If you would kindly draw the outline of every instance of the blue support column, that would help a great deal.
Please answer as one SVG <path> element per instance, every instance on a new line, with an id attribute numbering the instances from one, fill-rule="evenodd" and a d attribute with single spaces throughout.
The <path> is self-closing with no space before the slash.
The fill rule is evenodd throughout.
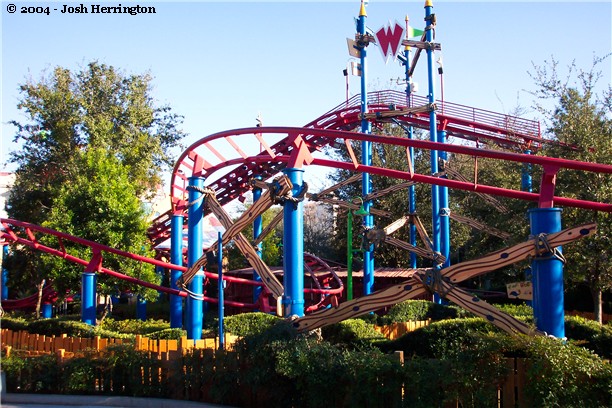
<path id="1" fill-rule="evenodd" d="M 223 350 L 225 345 L 224 330 L 224 292 L 223 269 L 223 248 L 222 233 L 219 231 L 218 236 L 217 266 L 218 268 L 218 316 L 219 324 L 218 322 L 219 340 L 219 349 Z"/>
<path id="2" fill-rule="evenodd" d="M 532 163 L 523 163 L 521 177 L 521 191 L 532 192 L 533 181 L 532 180 Z M 530 266 L 525 269 L 525 281 L 532 281 L 532 297 L 534 292 L 533 290 L 535 283 L 533 280 L 533 274 Z M 525 303 L 530 306 L 533 306 L 533 300 L 526 300 Z M 531 150 L 528 149 L 524 151 L 524 154 L 532 154 Z"/>
<path id="3" fill-rule="evenodd" d="M 175 265 L 182 266 L 183 264 L 183 230 L 184 216 L 174 214 L 171 219 L 171 263 Z M 170 328 L 183 328 L 183 301 L 182 297 L 175 295 L 170 295 Z M 179 270 L 173 269 L 171 272 L 171 288 L 175 289 L 179 289 L 177 283 L 183 273 Z"/>
<path id="4" fill-rule="evenodd" d="M 534 258 L 532 262 L 533 281 L 534 285 L 533 306 L 537 329 L 558 338 L 565 338 L 564 313 L 563 261 L 552 253 L 545 253 L 540 256 Z M 529 210 L 530 230 L 532 236 L 536 236 L 541 233 L 552 233 L 561 231 L 561 208 L 538 208 Z M 561 247 L 557 247 L 557 251 L 561 251 Z"/>
<path id="5" fill-rule="evenodd" d="M 9 273 L 8 270 L 3 267 L 2 266 L 1 285 L 1 300 L 5 300 L 8 299 L 8 277 Z M 7 257 L 9 252 L 8 245 L 4 245 L 2 249 L 2 258 L 3 260 Z"/>
<path id="6" fill-rule="evenodd" d="M 138 294 L 136 303 L 137 319 L 142 321 L 146 321 L 147 319 L 147 300 L 140 295 L 139 296 Z"/>
<path id="7" fill-rule="evenodd" d="M 432 235 L 433 250 L 437 253 L 441 252 L 441 231 L 440 210 L 439 189 L 437 185 L 432 185 L 431 190 Z M 426 49 L 427 58 L 428 80 L 428 101 L 431 105 L 435 103 L 434 61 L 433 49 Z M 425 20 L 427 23 L 425 30 L 427 42 L 433 42 L 433 27 L 432 23 L 433 13 L 433 5 L 431 0 L 426 0 L 425 5 Z M 436 112 L 432 109 L 430 112 L 430 141 L 437 142 L 437 125 Z M 438 158 L 438 151 L 432 150 L 430 154 L 431 175 L 439 173 Z M 434 293 L 434 302 L 441 303 L 440 297 Z"/>
<path id="8" fill-rule="evenodd" d="M 412 90 L 410 72 L 410 47 L 406 45 L 404 52 L 405 61 L 403 62 L 405 69 L 406 91 L 406 106 L 410 107 L 412 106 L 411 99 L 411 94 Z M 412 215 L 416 214 L 416 192 L 415 185 L 413 185 L 408 187 L 409 213 Z M 409 228 L 409 243 L 415 247 L 417 244 L 417 231 L 415 223 L 411 221 Z M 417 268 L 417 256 L 414 252 L 410 252 L 410 268 Z M 408 152 L 410 163 L 414 164 L 414 147 L 409 147 Z M 410 139 L 414 139 L 413 127 L 409 126 L 407 133 L 407 137 Z M 408 16 L 406 16 L 406 39 L 408 39 L 409 33 Z"/>
<path id="9" fill-rule="evenodd" d="M 285 317 L 296 315 L 300 317 L 304 316 L 304 275 L 303 242 L 303 202 L 294 202 L 287 200 L 284 204 L 283 213 L 284 228 L 283 231 L 283 250 L 284 284 L 285 292 L 282 300 L 285 312 Z M 283 171 L 293 185 L 292 190 L 293 197 L 299 195 L 303 187 L 303 176 L 304 170 L 296 168 L 287 168 Z"/>
<path id="10" fill-rule="evenodd" d="M 188 266 L 194 265 L 203 254 L 203 198 L 201 190 L 204 185 L 204 179 L 201 177 L 189 177 L 189 201 L 191 204 L 188 211 Z M 198 271 L 189 284 L 189 290 L 194 295 L 187 298 L 187 320 L 186 327 L 188 339 L 200 340 L 202 336 L 203 318 L 204 318 L 203 307 L 203 287 L 204 277 L 202 271 Z"/>
<path id="11" fill-rule="evenodd" d="M 95 272 L 86 271 L 82 273 L 81 286 L 81 321 L 87 324 L 94 326 L 96 325 L 96 293 L 97 277 Z"/>
<path id="12" fill-rule="evenodd" d="M 256 239 L 262 234 L 263 228 L 262 216 L 260 214 L 253 222 L 253 238 Z M 253 303 L 257 303 L 261 294 L 264 289 L 260 286 L 253 286 Z M 258 187 L 253 187 L 253 201 L 255 202 L 260 199 L 262 193 L 262 189 Z M 261 259 L 262 256 L 262 245 L 263 244 L 259 243 L 256 248 L 256 252 Z M 261 278 L 254 269 L 253 272 L 253 280 L 261 282 Z M 261 176 L 256 176 L 256 178 L 261 180 Z"/>
<path id="13" fill-rule="evenodd" d="M 372 293 L 374 285 L 374 248 L 372 244 L 363 250 L 363 290 L 364 296 Z M 361 75 L 361 113 L 364 114 L 368 112 L 367 89 L 367 53 L 366 46 L 359 47 L 360 53 Z M 370 141 L 362 141 L 361 145 L 362 151 L 362 164 L 367 165 L 371 165 L 372 161 L 372 145 Z M 359 36 L 365 37 L 366 32 L 366 17 L 365 6 L 362 0 L 357 27 Z M 370 193 L 372 189 L 370 177 L 369 173 L 363 173 L 362 178 L 362 196 L 364 197 Z M 361 133 L 371 133 L 371 124 L 367 119 L 363 118 L 361 122 Z M 363 224 L 366 229 L 374 227 L 374 220 L 372 215 L 363 217 Z M 363 204 L 366 211 L 370 212 L 372 205 L 372 201 L 365 201 Z"/>
<path id="14" fill-rule="evenodd" d="M 449 202 L 448 187 L 444 186 L 438 186 L 440 211 L 440 230 L 441 234 L 440 247 L 440 252 L 446 259 L 442 267 L 445 268 L 450 266 L 450 213 Z M 438 142 L 442 143 L 446 143 L 446 131 L 438 131 Z M 447 159 L 447 152 L 441 151 L 439 156 L 445 163 Z M 447 176 L 443 177 L 447 179 Z"/>
<path id="15" fill-rule="evenodd" d="M 42 317 L 45 318 L 52 318 L 53 311 L 53 307 L 52 303 L 46 302 L 45 301 L 42 305 Z"/>

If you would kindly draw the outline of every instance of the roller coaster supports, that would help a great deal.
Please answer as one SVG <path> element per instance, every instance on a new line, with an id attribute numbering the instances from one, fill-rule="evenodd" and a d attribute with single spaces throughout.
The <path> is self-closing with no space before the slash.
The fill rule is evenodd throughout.
<path id="1" fill-rule="evenodd" d="M 433 249 L 435 253 L 441 252 L 441 231 L 440 212 L 439 189 L 437 185 L 432 185 L 431 189 L 432 221 L 432 237 Z M 435 104 L 434 60 L 433 49 L 429 48 L 426 51 L 427 57 L 428 79 L 428 101 L 430 105 Z M 432 13 L 433 9 L 433 5 L 431 0 L 426 0 L 425 5 L 425 20 L 427 25 L 425 29 L 426 37 L 426 41 L 430 43 L 433 42 L 433 35 L 435 19 L 435 15 Z M 430 109 L 430 141 L 437 142 L 437 122 L 435 109 Z M 438 161 L 438 151 L 432 149 L 430 153 L 431 172 L 433 176 L 439 172 Z M 441 299 L 434 293 L 434 301 L 440 303 Z"/>
<path id="2" fill-rule="evenodd" d="M 8 274 L 9 274 L 8 270 L 3 267 L 2 266 L 1 287 L 1 300 L 5 300 L 8 299 Z M 8 245 L 3 245 L 2 252 L 2 258 L 3 260 L 7 257 L 9 252 Z"/>
<path id="3" fill-rule="evenodd" d="M 263 230 L 262 216 L 260 214 L 253 222 L 253 238 L 256 239 L 260 236 Z M 258 303 L 259 298 L 262 292 L 263 288 L 262 286 L 253 286 L 253 303 Z M 253 202 L 259 200 L 262 194 L 262 189 L 255 186 L 253 189 Z M 262 257 L 262 244 L 258 243 L 256 247 L 257 256 Z M 261 278 L 257 272 L 253 269 L 253 280 L 257 281 L 261 281 Z M 257 179 L 261 180 L 261 176 L 256 176 Z"/>
<path id="4" fill-rule="evenodd" d="M 361 112 L 362 116 L 361 125 L 361 133 L 371 134 L 371 125 L 364 115 L 368 112 L 367 95 L 367 49 L 366 51 L 367 41 L 360 46 L 361 82 Z M 374 245 L 369 245 L 364 249 L 363 258 L 363 290 L 364 296 L 372 293 L 374 285 Z M 361 144 L 362 152 L 362 163 L 365 165 L 371 165 L 372 161 L 372 142 L 363 140 Z M 364 2 L 362 0 L 358 22 L 358 34 L 363 40 L 366 36 L 366 14 Z M 362 196 L 364 197 L 371 193 L 371 184 L 370 175 L 364 172 L 362 176 Z M 374 224 L 373 215 L 364 216 L 363 224 L 366 229 L 373 228 Z M 373 203 L 369 200 L 364 202 L 364 210 L 370 212 Z"/>
<path id="5" fill-rule="evenodd" d="M 283 234 L 283 245 L 284 293 L 282 301 L 284 308 L 284 316 L 287 317 L 294 315 L 300 317 L 304 316 L 304 275 L 303 242 L 303 201 L 296 202 L 289 200 L 285 200 L 283 209 L 284 213 L 283 218 L 284 225 Z M 292 193 L 294 197 L 301 193 L 303 186 L 303 177 L 304 169 L 293 168 L 286 168 L 283 172 L 289 179 L 292 184 Z"/>
<path id="6" fill-rule="evenodd" d="M 202 177 L 197 177 L 193 176 L 189 178 L 189 198 L 188 221 L 188 246 L 187 255 L 188 267 L 197 262 L 203 253 L 203 217 L 204 199 L 202 191 L 204 180 Z M 202 324 L 204 316 L 202 295 L 203 297 L 203 286 L 204 276 L 203 271 L 199 270 L 189 284 L 190 295 L 187 299 L 187 318 L 186 327 L 188 339 L 200 340 L 202 335 Z"/>
<path id="7" fill-rule="evenodd" d="M 218 231 L 218 244 L 217 257 L 218 279 L 218 321 L 219 343 L 219 349 L 222 350 L 225 348 L 224 327 L 224 291 L 223 270 L 223 244 L 222 233 Z"/>
<path id="8" fill-rule="evenodd" d="M 411 94 L 412 90 L 410 72 L 410 55 L 411 47 L 406 45 L 404 52 L 405 62 L 404 60 L 406 87 L 406 106 L 411 107 Z M 409 211 L 410 214 L 416 214 L 416 190 L 414 184 L 408 187 Z M 417 246 L 417 231 L 416 224 L 411 221 L 409 228 L 410 239 L 409 243 L 413 246 Z M 415 252 L 410 252 L 410 267 L 414 269 L 417 267 L 417 256 Z M 411 165 L 414 163 L 414 147 L 409 147 L 407 151 Z M 413 127 L 409 126 L 407 133 L 407 137 L 410 139 L 414 139 Z M 406 39 L 408 39 L 409 33 L 409 19 L 406 15 Z"/>
<path id="9" fill-rule="evenodd" d="M 174 214 L 171 219 L 171 263 L 175 265 L 183 266 L 183 229 L 184 217 L 181 215 Z M 170 328 L 183 328 L 183 298 L 177 295 L 170 295 Z M 171 272 L 171 288 L 179 290 L 177 282 L 178 282 L 182 275 L 180 270 L 173 269 Z"/>
<path id="10" fill-rule="evenodd" d="M 448 187 L 444 186 L 438 186 L 439 195 L 440 215 L 441 246 L 441 254 L 445 257 L 445 261 L 442 266 L 444 268 L 450 266 L 450 211 L 449 202 Z M 442 143 L 446 143 L 446 131 L 438 131 L 438 142 Z M 446 162 L 447 158 L 447 153 L 444 151 L 440 151 L 440 159 Z M 447 175 L 442 177 L 447 178 Z"/>
<path id="11" fill-rule="evenodd" d="M 142 321 L 146 321 L 147 317 L 147 300 L 139 294 L 137 297 L 137 305 L 136 309 L 137 313 L 137 319 Z"/>
<path id="12" fill-rule="evenodd" d="M 53 307 L 52 303 L 46 302 L 45 301 L 42 305 L 42 317 L 45 318 L 51 318 L 52 316 Z"/>
<path id="13" fill-rule="evenodd" d="M 521 177 L 521 190 L 527 192 L 532 192 L 532 171 L 533 165 L 530 163 L 523 163 Z M 531 267 L 527 267 L 525 271 L 525 281 L 532 281 L 532 288 L 533 286 L 533 275 Z M 526 305 L 533 306 L 533 300 L 526 300 Z M 530 149 L 524 150 L 524 154 L 530 154 L 532 153 Z"/>
<path id="14" fill-rule="evenodd" d="M 87 324 L 94 326 L 96 325 L 96 300 L 97 272 L 101 266 L 102 258 L 100 252 L 95 252 L 91 260 L 82 274 L 81 278 L 81 321 Z"/>
<path id="15" fill-rule="evenodd" d="M 563 274 L 564 260 L 560 246 L 539 256 L 533 258 L 531 266 L 533 273 L 533 304 L 536 327 L 541 331 L 558 338 L 565 338 L 564 313 L 564 295 Z M 561 208 L 538 208 L 529 210 L 530 230 L 532 237 L 544 233 L 552 233 L 561 231 Z M 539 241 L 537 245 L 546 245 L 546 241 Z"/>

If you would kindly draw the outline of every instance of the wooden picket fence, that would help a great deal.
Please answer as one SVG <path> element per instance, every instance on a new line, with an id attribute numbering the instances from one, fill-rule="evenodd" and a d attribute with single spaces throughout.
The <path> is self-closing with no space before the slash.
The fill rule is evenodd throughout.
<path id="1" fill-rule="evenodd" d="M 163 353 L 176 352 L 171 355 L 182 355 L 188 350 L 198 349 L 209 350 L 216 350 L 219 346 L 219 338 L 210 338 L 198 340 L 192 340 L 184 337 L 179 340 L 158 340 L 139 335 L 136 335 L 134 339 L 119 339 L 94 337 L 90 338 L 70 337 L 65 334 L 58 336 L 48 336 L 30 333 L 26 331 L 14 331 L 7 329 L 0 329 L 0 341 L 7 356 L 13 351 L 19 351 L 22 356 L 33 356 L 49 354 L 55 354 L 62 358 L 68 358 L 88 352 L 92 353 L 101 352 L 113 345 L 133 345 L 135 350 L 149 352 L 161 355 Z M 225 335 L 225 346 L 230 349 L 236 341 L 238 336 Z"/>
<path id="2" fill-rule="evenodd" d="M 379 332 L 385 336 L 388 340 L 393 340 L 402 336 L 407 333 L 428 325 L 431 323 L 431 319 L 424 321 L 413 321 L 394 323 L 384 326 L 375 326 L 375 330 Z"/>

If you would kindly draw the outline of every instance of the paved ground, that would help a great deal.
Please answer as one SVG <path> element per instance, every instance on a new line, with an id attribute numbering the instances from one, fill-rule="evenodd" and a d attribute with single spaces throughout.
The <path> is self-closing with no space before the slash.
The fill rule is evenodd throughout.
<path id="1" fill-rule="evenodd" d="M 151 398 L 143 398 L 92 396 L 62 395 L 28 394 L 18 394 L 8 393 L 0 395 L 0 404 L 2 408 L 63 408 L 84 407 L 88 408 L 93 407 L 152 408 L 230 408 L 226 406 L 193 402 Z"/>

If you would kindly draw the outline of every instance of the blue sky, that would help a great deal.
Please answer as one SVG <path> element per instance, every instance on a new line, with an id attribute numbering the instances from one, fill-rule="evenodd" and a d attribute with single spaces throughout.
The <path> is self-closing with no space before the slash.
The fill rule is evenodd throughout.
<path id="1" fill-rule="evenodd" d="M 183 128 L 190 135 L 184 142 L 190 144 L 207 135 L 223 130 L 253 126 L 259 112 L 266 126 L 302 126 L 345 100 L 345 79 L 342 74 L 349 58 L 345 39 L 355 34 L 354 20 L 359 10 L 359 1 L 317 2 L 276 1 L 254 2 L 193 2 L 83 1 L 84 5 L 99 4 L 110 6 L 138 4 L 155 7 L 156 14 L 131 16 L 124 14 L 60 14 L 62 4 L 79 5 L 60 1 L 32 2 L 2 1 L 2 142 L 0 150 L 1 170 L 12 170 L 6 163 L 9 151 L 18 148 L 12 141 L 14 131 L 8 120 L 23 120 L 23 115 L 15 108 L 19 97 L 18 86 L 29 76 L 37 80 L 43 71 L 59 66 L 77 69 L 94 60 L 121 68 L 126 73 L 150 72 L 154 77 L 153 97 L 160 104 L 168 104 L 185 118 Z M 602 56 L 612 51 L 612 2 L 457 2 L 440 0 L 433 3 L 437 19 L 436 42 L 441 42 L 444 65 L 444 100 L 508 114 L 518 105 L 529 108 L 533 99 L 525 90 L 535 89 L 528 73 L 534 63 L 541 65 L 553 55 L 564 68 L 574 60 L 580 68 L 589 69 L 594 56 Z M 372 1 L 367 6 L 367 26 L 375 30 L 393 20 L 403 22 L 407 13 L 413 27 L 424 28 L 424 1 Z M 385 63 L 378 50 L 369 50 L 368 80 L 372 88 L 386 89 L 393 80 L 404 74 L 398 63 Z M 7 12 L 8 3 L 23 6 L 50 6 L 52 15 L 33 15 Z M 426 95 L 426 67 L 423 58 L 417 67 L 416 76 L 421 94 Z M 611 82 L 612 58 L 600 66 L 604 75 L 600 83 L 603 87 Z M 351 95 L 359 93 L 358 77 L 351 79 Z M 527 112 L 528 118 L 536 117 L 536 112 Z"/>

